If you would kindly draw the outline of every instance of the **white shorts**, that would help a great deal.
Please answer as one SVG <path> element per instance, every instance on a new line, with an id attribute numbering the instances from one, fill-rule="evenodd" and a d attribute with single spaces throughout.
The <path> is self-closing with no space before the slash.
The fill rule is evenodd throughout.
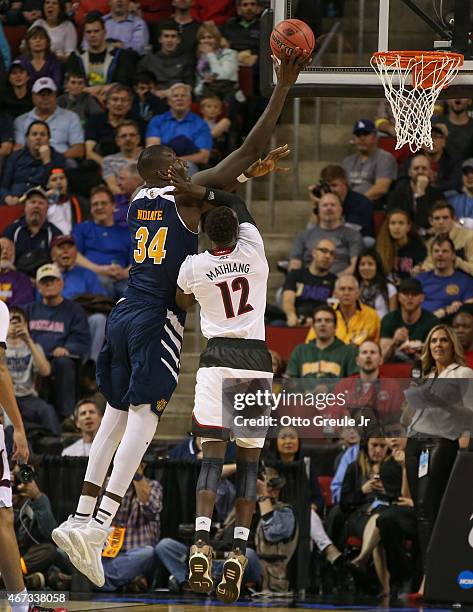
<path id="1" fill-rule="evenodd" d="M 2 425 L 0 425 L 0 508 L 3 507 L 12 508 L 12 493 L 10 476 L 10 472 L 6 449 L 5 445 L 4 430 Z"/>
<path id="2" fill-rule="evenodd" d="M 238 446 L 245 448 L 263 448 L 265 441 L 265 437 L 239 437 L 232 432 L 226 437 L 222 437 L 222 432 L 225 428 L 223 423 L 222 404 L 222 388 L 224 379 L 267 379 L 270 385 L 274 375 L 266 371 L 247 370 L 224 367 L 206 367 L 198 369 L 196 379 L 195 397 L 193 415 L 193 433 L 202 437 L 202 442 L 226 439 L 234 440 Z M 215 431 L 215 438 L 211 435 Z"/>

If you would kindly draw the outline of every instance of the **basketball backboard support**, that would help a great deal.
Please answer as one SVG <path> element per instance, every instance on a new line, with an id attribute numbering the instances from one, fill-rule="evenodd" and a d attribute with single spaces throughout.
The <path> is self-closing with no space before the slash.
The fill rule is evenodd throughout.
<path id="1" fill-rule="evenodd" d="M 292 97 L 333 97 L 384 98 L 383 86 L 370 65 L 370 57 L 376 51 L 399 50 L 435 50 L 456 51 L 464 54 L 465 61 L 452 85 L 442 92 L 440 97 L 447 98 L 473 97 L 473 47 L 471 43 L 471 32 L 473 28 L 473 0 L 350 0 L 345 2 L 345 15 L 323 19 L 324 34 L 317 36 L 318 42 L 311 65 L 301 73 L 297 82 L 290 92 Z M 284 19 L 298 17 L 297 0 L 271 0 L 271 8 L 262 15 L 260 44 L 261 88 L 264 95 L 269 95 L 275 83 L 275 76 L 270 59 L 269 40 L 273 26 Z"/>

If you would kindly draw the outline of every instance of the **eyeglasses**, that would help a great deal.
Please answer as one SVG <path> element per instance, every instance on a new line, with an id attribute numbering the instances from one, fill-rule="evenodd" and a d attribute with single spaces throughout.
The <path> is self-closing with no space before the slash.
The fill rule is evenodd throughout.
<path id="1" fill-rule="evenodd" d="M 316 250 L 321 252 L 324 254 L 331 254 L 329 255 L 335 256 L 337 251 L 326 248 L 321 247 L 317 247 Z"/>

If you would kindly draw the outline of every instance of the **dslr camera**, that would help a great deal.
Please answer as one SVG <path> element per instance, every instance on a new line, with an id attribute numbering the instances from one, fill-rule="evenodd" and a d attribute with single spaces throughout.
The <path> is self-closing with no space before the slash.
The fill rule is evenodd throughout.
<path id="1" fill-rule="evenodd" d="M 319 199 L 324 195 L 328 193 L 331 193 L 331 190 L 330 185 L 326 182 L 322 180 L 320 180 L 315 186 L 312 190 L 312 194 L 317 198 Z"/>
<path id="2" fill-rule="evenodd" d="M 35 472 L 32 466 L 26 464 L 22 464 L 18 466 L 18 470 L 12 471 L 14 479 L 13 486 L 13 492 L 16 492 L 18 485 L 23 484 L 27 484 L 35 480 L 36 476 Z"/>

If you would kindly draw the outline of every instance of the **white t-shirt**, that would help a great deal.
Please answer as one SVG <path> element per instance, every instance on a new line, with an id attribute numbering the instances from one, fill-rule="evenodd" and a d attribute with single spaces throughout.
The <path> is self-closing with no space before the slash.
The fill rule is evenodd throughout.
<path id="1" fill-rule="evenodd" d="M 184 293 L 194 295 L 201 308 L 201 327 L 203 335 L 208 339 L 218 337 L 254 339 L 265 340 L 264 318 L 266 303 L 267 283 L 269 268 L 265 255 L 263 240 L 258 230 L 252 223 L 240 223 L 238 242 L 231 252 L 222 251 L 218 254 L 207 251 L 196 255 L 189 255 L 181 266 L 177 283 Z"/>
<path id="2" fill-rule="evenodd" d="M 44 28 L 47 32 L 51 40 L 51 50 L 54 52 L 58 52 L 64 54 L 69 54 L 77 49 L 77 32 L 75 27 L 71 21 L 67 20 L 55 27 L 50 27 L 44 19 L 39 19 L 34 22 L 34 26 L 38 25 Z"/>
<path id="3" fill-rule="evenodd" d="M 9 322 L 9 310 L 6 304 L 2 301 L 0 301 L 0 347 L 6 348 L 6 340 L 8 332 L 10 320 Z"/>
<path id="4" fill-rule="evenodd" d="M 63 449 L 62 456 L 69 456 L 88 457 L 90 453 L 90 450 L 92 443 L 87 443 L 81 438 L 77 440 L 77 441 Z"/>

